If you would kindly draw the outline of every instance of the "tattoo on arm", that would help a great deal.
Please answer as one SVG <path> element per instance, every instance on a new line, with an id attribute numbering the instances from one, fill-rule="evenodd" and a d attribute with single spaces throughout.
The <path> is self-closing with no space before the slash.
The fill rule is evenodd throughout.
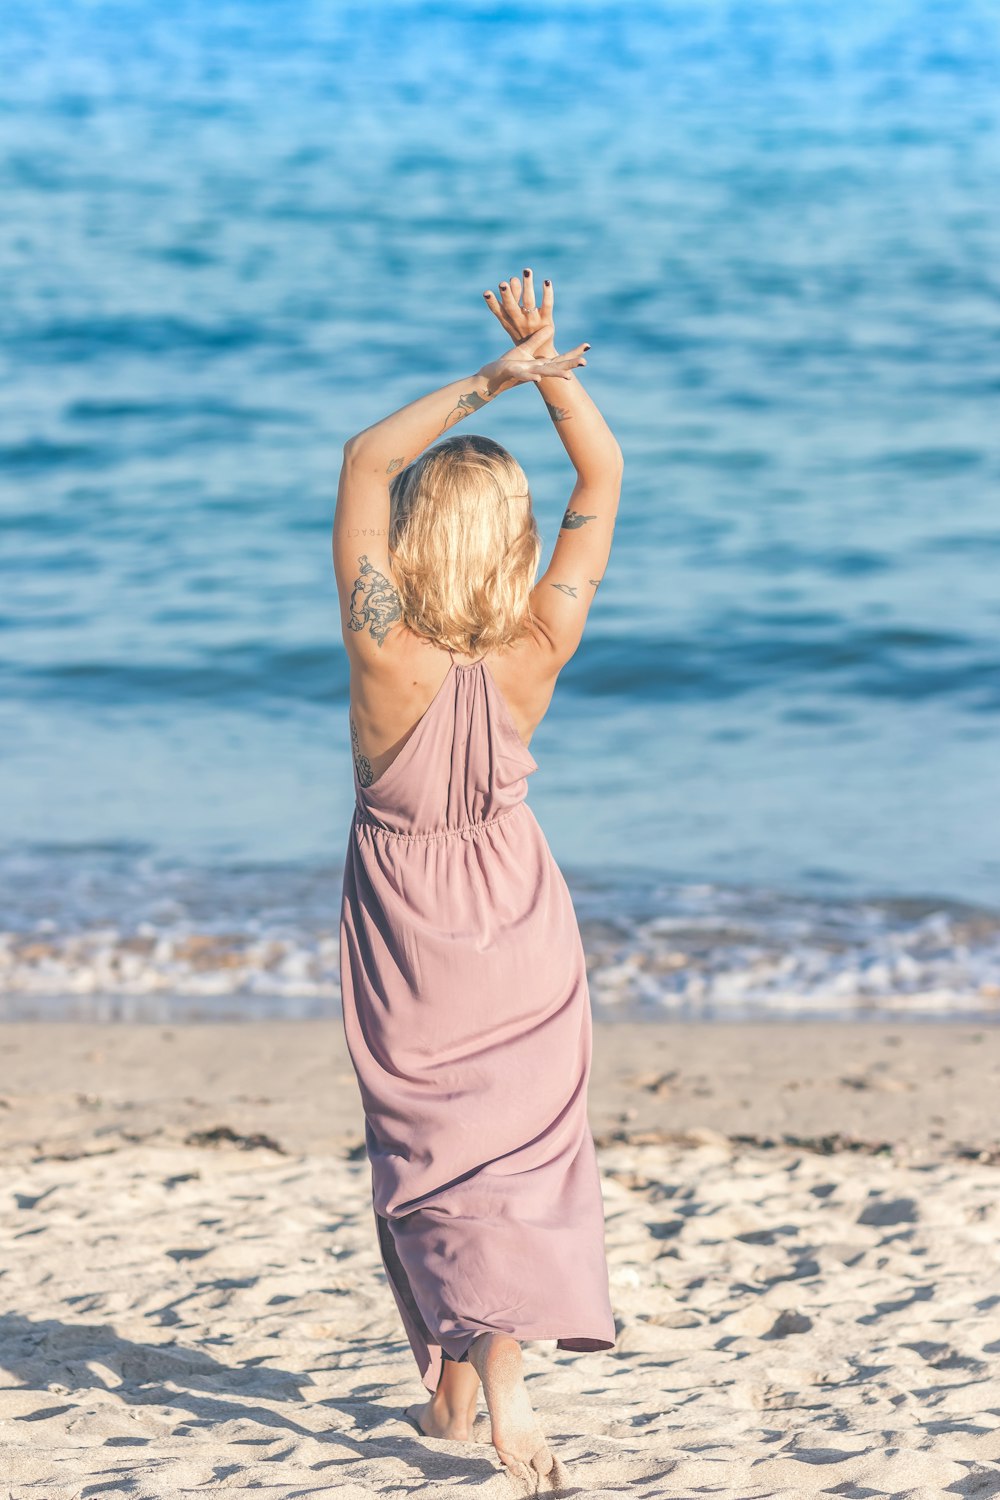
<path id="1" fill-rule="evenodd" d="M 369 759 L 361 753 L 357 730 L 352 714 L 350 720 L 350 728 L 353 756 L 359 782 L 363 786 L 370 786 L 373 780 L 372 767 Z"/>
<path id="2" fill-rule="evenodd" d="M 597 578 L 588 580 L 590 584 L 596 588 L 602 582 L 602 578 Z"/>
<path id="3" fill-rule="evenodd" d="M 387 528 L 380 528 L 355 527 L 347 529 L 345 535 L 352 538 L 361 537 L 374 537 L 387 535 Z"/>
<path id="4" fill-rule="evenodd" d="M 586 515 L 575 511 L 571 508 L 567 508 L 559 529 L 572 530 L 579 529 L 586 524 L 589 520 L 596 519 L 596 514 L 592 515 Z"/>
<path id="5" fill-rule="evenodd" d="M 391 460 L 386 471 L 389 476 L 395 473 L 403 466 L 403 459 L 400 457 Z"/>
<path id="6" fill-rule="evenodd" d="M 554 583 L 552 586 L 569 596 L 573 598 L 577 598 L 577 586 L 570 585 L 563 583 Z"/>
<path id="7" fill-rule="evenodd" d="M 360 573 L 354 584 L 350 604 L 349 628 L 354 632 L 369 629 L 375 642 L 381 647 L 392 624 L 402 618 L 401 602 L 398 592 L 387 578 L 369 562 L 367 555 L 360 555 Z"/>
<path id="8" fill-rule="evenodd" d="M 457 404 L 447 416 L 442 432 L 468 415 L 486 405 L 489 397 L 480 395 L 477 391 L 473 390 L 461 395 Z"/>
<path id="9" fill-rule="evenodd" d="M 554 423 L 559 423 L 567 420 L 571 417 L 569 410 L 555 405 L 545 399 L 545 405 Z"/>

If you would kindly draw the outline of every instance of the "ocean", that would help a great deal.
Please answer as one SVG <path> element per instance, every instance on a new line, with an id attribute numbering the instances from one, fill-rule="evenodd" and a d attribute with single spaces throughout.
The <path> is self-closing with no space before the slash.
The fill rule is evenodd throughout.
<path id="1" fill-rule="evenodd" d="M 0 21 L 0 271 L 0 535 L 0 1016 L 189 1017 L 335 1013 L 340 877 L 354 795 L 330 530 L 343 440 L 392 409 L 479 366 L 506 346 L 481 292 L 527 265 L 554 280 L 559 344 L 593 343 L 583 378 L 620 439 L 627 466 L 613 554 L 583 640 L 534 739 L 530 799 L 574 894 L 601 1016 L 890 1015 L 897 1019 L 1000 1015 L 1000 129 L 1000 16 L 986 0 L 801 3 L 349 4 L 240 0 L 215 5 L 14 0 Z M 535 391 L 510 393 L 465 424 L 510 446 L 529 473 L 547 554 L 573 484 L 570 468 Z"/>

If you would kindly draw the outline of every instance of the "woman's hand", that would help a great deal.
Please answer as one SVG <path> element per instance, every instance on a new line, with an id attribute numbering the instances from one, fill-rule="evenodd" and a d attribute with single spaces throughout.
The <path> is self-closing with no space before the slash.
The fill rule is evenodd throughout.
<path id="1" fill-rule="evenodd" d="M 583 343 L 566 355 L 549 356 L 540 352 L 551 341 L 551 326 L 544 325 L 519 341 L 514 348 L 497 360 L 491 362 L 480 369 L 476 378 L 485 380 L 490 398 L 517 384 L 528 383 L 539 384 L 542 379 L 552 377 L 569 379 L 574 368 L 585 365 L 584 352 L 591 346 Z"/>
<path id="2" fill-rule="evenodd" d="M 529 335 L 544 327 L 548 327 L 549 339 L 537 349 L 538 354 L 550 358 L 556 356 L 554 323 L 553 318 L 554 292 L 551 280 L 545 280 L 541 306 L 536 306 L 532 269 L 525 268 L 523 285 L 517 276 L 499 284 L 500 299 L 491 290 L 484 293 L 486 303 L 515 343 L 519 343 Z"/>

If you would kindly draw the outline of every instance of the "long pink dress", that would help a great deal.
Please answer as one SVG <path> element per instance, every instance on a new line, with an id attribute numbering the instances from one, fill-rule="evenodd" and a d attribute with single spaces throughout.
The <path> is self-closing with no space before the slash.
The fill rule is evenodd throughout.
<path id="1" fill-rule="evenodd" d="M 494 1330 L 580 1352 L 611 1348 L 616 1340 L 605 1255 L 603 1201 L 587 1105 L 593 1029 L 584 953 L 570 892 L 526 797 L 528 775 L 538 769 L 484 660 L 464 666 L 455 662 L 395 761 L 368 787 L 358 781 L 344 874 L 340 937 L 343 1026 L 362 1095 L 376 1226 L 383 1263 L 424 1385 L 436 1390 L 444 1357 L 461 1361 L 478 1332 Z"/>

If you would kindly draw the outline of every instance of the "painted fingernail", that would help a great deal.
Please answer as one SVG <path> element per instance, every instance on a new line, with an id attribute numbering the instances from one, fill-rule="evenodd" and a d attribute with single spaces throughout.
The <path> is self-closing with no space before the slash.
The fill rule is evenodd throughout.
<path id="1" fill-rule="evenodd" d="M 546 286 L 552 285 L 550 279 L 546 278 L 543 284 Z"/>
<path id="2" fill-rule="evenodd" d="M 526 278 L 532 274 L 530 269 L 526 268 L 523 273 Z"/>
<path id="3" fill-rule="evenodd" d="M 500 289 L 502 290 L 506 290 L 507 288 L 507 284 L 505 281 L 504 283 L 500 283 Z"/>
<path id="4" fill-rule="evenodd" d="M 590 344 L 586 344 L 583 346 L 584 350 L 588 350 L 592 347 Z"/>

